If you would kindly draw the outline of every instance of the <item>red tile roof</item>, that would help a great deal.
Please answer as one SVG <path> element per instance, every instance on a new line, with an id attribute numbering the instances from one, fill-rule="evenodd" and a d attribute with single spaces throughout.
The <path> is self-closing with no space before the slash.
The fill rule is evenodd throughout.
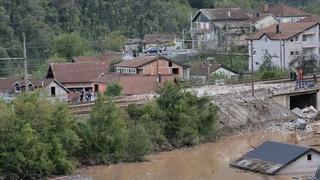
<path id="1" fill-rule="evenodd" d="M 299 21 L 300 22 L 316 22 L 320 23 L 320 16 L 313 15 L 308 17 L 307 17 Z"/>
<path id="2" fill-rule="evenodd" d="M 165 43 L 174 41 L 178 38 L 178 34 L 176 33 L 170 33 L 168 34 L 145 34 L 144 39 L 144 43 L 146 44 L 150 44 Z"/>
<path id="3" fill-rule="evenodd" d="M 74 57 L 73 60 L 76 63 L 82 63 L 99 62 L 104 62 L 108 69 L 110 65 L 113 62 L 117 61 L 121 61 L 122 59 L 122 54 L 117 52 L 107 52 L 101 55 L 91 56 L 84 56 Z"/>
<path id="4" fill-rule="evenodd" d="M 16 79 L 0 79 L 0 90 L 1 92 L 10 91 L 12 90 L 13 86 L 17 81 L 18 83 L 18 80 Z"/>
<path id="5" fill-rule="evenodd" d="M 98 77 L 103 73 L 107 73 L 108 70 L 104 62 L 91 62 L 89 63 L 51 63 L 48 71 L 47 78 L 53 78 L 57 80 L 61 83 L 63 84 L 68 83 L 85 83 L 89 82 L 93 79 Z"/>
<path id="6" fill-rule="evenodd" d="M 253 35 L 253 39 L 260 39 L 263 35 L 267 35 L 269 39 L 273 40 L 277 40 L 281 39 L 286 40 L 291 38 L 313 27 L 316 25 L 320 25 L 316 22 L 297 22 L 295 23 L 283 23 L 279 25 L 281 33 L 276 33 L 276 26 L 278 25 L 273 25 L 264 29 L 261 30 Z"/>
<path id="7" fill-rule="evenodd" d="M 212 21 L 216 21 L 235 20 L 246 20 L 250 19 L 246 12 L 240 8 L 217 8 L 213 9 L 200 9 L 193 19 L 194 22 L 199 16 L 201 12 L 203 14 Z"/>
<path id="8" fill-rule="evenodd" d="M 121 62 L 121 63 L 115 65 L 115 67 L 121 67 L 134 68 L 138 68 L 150 63 L 151 63 L 157 60 L 157 56 L 141 56 L 143 57 L 138 57 L 134 59 Z M 179 65 L 183 67 L 190 67 L 187 65 L 185 65 L 178 62 L 176 62 L 170 59 L 164 57 L 160 57 L 159 59 L 164 60 L 166 60 L 174 63 Z"/>
<path id="9" fill-rule="evenodd" d="M 133 75 L 114 73 L 112 73 L 92 80 L 93 83 L 100 83 L 105 84 L 116 83 L 120 85 L 123 88 L 122 93 L 126 95 L 132 95 L 148 93 L 154 92 L 157 90 L 158 86 L 156 76 L 146 75 Z M 171 75 L 166 75 L 161 77 L 162 81 L 159 86 L 163 85 L 164 82 L 169 81 L 173 82 L 175 78 L 175 76 Z"/>
<path id="10" fill-rule="evenodd" d="M 305 12 L 301 10 L 290 6 L 285 5 L 281 5 L 277 4 L 268 7 L 268 11 L 263 12 L 266 13 L 270 13 L 278 17 L 290 17 L 305 16 L 309 16 L 310 14 Z"/>

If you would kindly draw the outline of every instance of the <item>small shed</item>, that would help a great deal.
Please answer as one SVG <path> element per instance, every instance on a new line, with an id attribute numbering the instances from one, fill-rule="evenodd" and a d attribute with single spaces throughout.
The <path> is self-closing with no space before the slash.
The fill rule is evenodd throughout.
<path id="1" fill-rule="evenodd" d="M 230 165 L 241 169 L 247 170 L 264 174 L 272 175 L 279 174 L 283 175 L 296 174 L 305 174 L 314 175 L 316 171 L 320 164 L 320 152 L 312 148 L 302 146 L 271 141 L 267 141 L 261 145 L 251 151 L 250 151 L 237 160 L 230 163 Z"/>

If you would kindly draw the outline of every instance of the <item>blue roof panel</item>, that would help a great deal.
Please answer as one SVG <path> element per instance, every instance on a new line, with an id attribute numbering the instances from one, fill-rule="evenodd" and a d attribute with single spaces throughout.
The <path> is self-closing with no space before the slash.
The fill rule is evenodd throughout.
<path id="1" fill-rule="evenodd" d="M 243 158 L 254 159 L 264 160 L 264 161 L 285 165 L 299 157 L 303 154 L 310 150 L 311 148 L 306 147 L 302 147 L 297 145 L 286 144 L 278 142 L 271 141 L 267 141 L 253 150 L 244 155 Z"/>

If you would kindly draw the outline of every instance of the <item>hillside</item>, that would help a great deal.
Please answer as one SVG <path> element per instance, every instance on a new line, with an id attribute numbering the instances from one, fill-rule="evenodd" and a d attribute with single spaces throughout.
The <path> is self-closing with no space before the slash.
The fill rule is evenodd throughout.
<path id="1" fill-rule="evenodd" d="M 125 37 L 143 37 L 145 33 L 166 32 L 179 32 L 184 28 L 189 27 L 190 16 L 192 12 L 199 8 L 226 7 L 241 7 L 248 11 L 255 11 L 260 9 L 266 1 L 262 0 L 89 0 L 23 0 L 0 0 L 0 57 L 21 57 L 22 53 L 21 36 L 22 32 L 26 32 L 27 44 L 27 53 L 30 71 L 34 72 L 40 68 L 48 58 L 53 57 L 65 58 L 67 56 L 61 56 L 63 50 L 77 48 L 71 55 L 76 55 L 98 53 L 107 50 L 117 50 L 120 48 L 114 47 L 110 47 L 111 42 L 117 42 L 119 46 Z M 320 14 L 320 3 L 316 0 L 282 0 L 282 2 L 306 9 L 309 12 L 314 12 Z M 18 74 L 19 70 L 22 65 L 21 61 L 2 61 L 0 63 L 0 76 L 5 76 L 9 74 Z M 269 3 L 279 3 L 280 0 L 268 0 Z M 61 33 L 67 33 L 59 37 Z M 66 48 L 65 44 L 69 44 Z"/>

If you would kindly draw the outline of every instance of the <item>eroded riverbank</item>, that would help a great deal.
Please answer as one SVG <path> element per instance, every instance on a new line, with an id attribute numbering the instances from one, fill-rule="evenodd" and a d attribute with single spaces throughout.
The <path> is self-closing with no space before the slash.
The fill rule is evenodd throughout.
<path id="1" fill-rule="evenodd" d="M 148 156 L 147 158 L 149 162 L 135 163 L 122 163 L 114 165 L 94 167 L 79 169 L 74 173 L 71 179 L 118 180 L 210 180 L 214 179 L 221 180 L 260 180 L 280 180 L 291 179 L 291 177 L 268 176 L 242 171 L 238 169 L 229 167 L 229 162 L 239 157 L 249 150 L 267 140 L 272 140 L 284 142 L 292 142 L 289 134 L 258 132 L 221 138 L 216 142 L 200 145 L 193 148 L 176 150 L 169 152 L 164 152 Z"/>

